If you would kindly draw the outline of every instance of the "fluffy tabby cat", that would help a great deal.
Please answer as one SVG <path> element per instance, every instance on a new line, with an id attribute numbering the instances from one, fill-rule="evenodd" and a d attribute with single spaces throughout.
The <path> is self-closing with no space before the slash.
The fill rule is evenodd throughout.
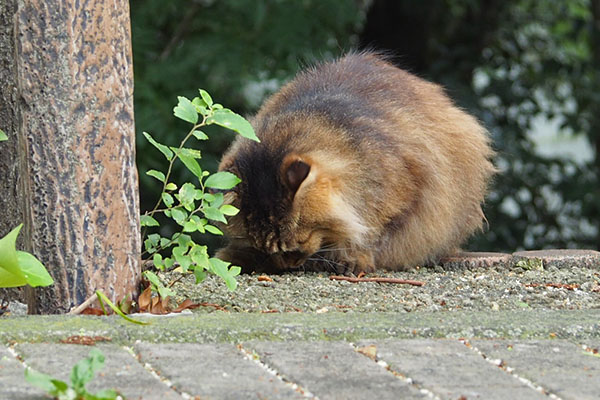
<path id="1" fill-rule="evenodd" d="M 317 268 L 342 273 L 368 272 L 379 268 L 396 270 L 422 263 L 433 262 L 442 256 L 453 253 L 466 238 L 482 226 L 484 218 L 481 207 L 489 180 L 495 169 L 489 159 L 493 154 L 487 132 L 473 117 L 456 107 L 439 86 L 428 82 L 395 67 L 374 53 L 352 53 L 334 62 L 323 64 L 303 72 L 266 101 L 252 122 L 261 143 L 238 138 L 223 157 L 219 169 L 232 172 L 242 178 L 242 183 L 225 195 L 226 202 L 240 208 L 240 213 L 231 219 L 226 230 L 231 242 L 216 255 L 248 270 L 282 271 L 297 268 Z"/>

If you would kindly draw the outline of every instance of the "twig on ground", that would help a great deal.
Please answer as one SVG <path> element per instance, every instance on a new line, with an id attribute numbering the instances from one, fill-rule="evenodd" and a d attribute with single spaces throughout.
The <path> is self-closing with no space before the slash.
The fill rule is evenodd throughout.
<path id="1" fill-rule="evenodd" d="M 533 283 L 529 284 L 525 284 L 526 287 L 538 287 L 543 286 L 548 287 L 559 288 L 563 288 L 569 290 L 573 290 L 579 288 L 579 284 L 572 284 L 552 283 Z"/>
<path id="2" fill-rule="evenodd" d="M 366 282 L 389 283 L 400 284 L 407 284 L 415 286 L 423 286 L 426 282 L 411 280 L 407 280 L 394 278 L 378 277 L 366 278 L 362 277 L 360 278 L 356 277 L 336 276 L 329 276 L 330 280 L 342 280 L 351 282 L 355 283 Z"/>
<path id="3" fill-rule="evenodd" d="M 95 301 L 97 300 L 97 295 L 95 292 L 93 295 L 86 300 L 80 305 L 70 310 L 67 314 L 70 315 L 77 315 L 84 311 L 87 308 Z"/>

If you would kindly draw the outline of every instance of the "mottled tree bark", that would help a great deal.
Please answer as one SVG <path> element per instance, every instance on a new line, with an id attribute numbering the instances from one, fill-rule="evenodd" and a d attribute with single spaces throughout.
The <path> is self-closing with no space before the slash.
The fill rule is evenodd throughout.
<path id="1" fill-rule="evenodd" d="M 30 312 L 55 313 L 64 312 L 83 301 L 98 288 L 114 300 L 135 291 L 139 277 L 139 212 L 133 114 L 133 78 L 129 8 L 127 0 L 102 1 L 56 0 L 2 0 L 0 7 L 0 102 L 0 126 L 8 133 L 9 141 L 0 143 L 0 204 L 3 216 L 0 222 L 0 235 L 22 222 L 26 223 L 22 231 L 24 247 L 44 262 L 56 283 L 48 288 L 37 288 L 29 298 Z"/>

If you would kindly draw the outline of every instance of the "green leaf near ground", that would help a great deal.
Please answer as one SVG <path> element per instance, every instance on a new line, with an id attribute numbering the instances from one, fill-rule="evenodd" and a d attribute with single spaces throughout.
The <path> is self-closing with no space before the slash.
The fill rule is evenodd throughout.
<path id="1" fill-rule="evenodd" d="M 43 390 L 50 395 L 54 396 L 58 396 L 68 390 L 68 385 L 64 382 L 53 378 L 49 375 L 39 372 L 28 367 L 25 370 L 25 377 L 26 381 L 32 385 L 37 387 Z"/>
<path id="2" fill-rule="evenodd" d="M 171 161 L 173 157 L 173 153 L 169 148 L 169 147 L 159 143 L 155 140 L 152 137 L 149 133 L 145 132 L 143 132 L 143 134 L 150 143 L 156 148 L 165 156 L 168 161 Z"/>
<path id="3" fill-rule="evenodd" d="M 62 381 L 40 372 L 34 370 L 29 367 L 25 369 L 25 377 L 26 381 L 33 385 L 42 389 L 49 395 L 61 400 L 74 400 L 78 399 L 89 400 L 116 400 L 118 396 L 117 392 L 111 389 L 101 390 L 95 394 L 89 393 L 85 387 L 94 377 L 97 372 L 104 367 L 104 356 L 100 350 L 94 348 L 90 352 L 88 357 L 81 360 L 73 367 L 70 376 L 71 386 Z"/>
<path id="4" fill-rule="evenodd" d="M 194 104 L 188 99 L 182 96 L 178 96 L 178 104 L 173 110 L 175 116 L 187 122 L 194 124 L 198 123 L 198 113 Z"/>
<path id="5" fill-rule="evenodd" d="M 34 255 L 21 251 L 17 251 L 15 246 L 17 237 L 23 225 L 21 224 L 0 240 L 0 287 L 13 287 L 22 286 L 28 284 L 34 287 L 41 286 L 48 286 L 54 283 L 54 281 L 40 261 Z"/>
<path id="6" fill-rule="evenodd" d="M 18 261 L 22 271 L 26 277 L 28 284 L 33 287 L 44 286 L 48 286 L 54 283 L 53 279 L 42 264 L 36 257 L 29 253 L 21 251 L 17 251 Z"/>
<path id="7" fill-rule="evenodd" d="M 211 175 L 207 178 L 204 184 L 207 187 L 215 189 L 223 190 L 227 190 L 231 189 L 237 185 L 241 180 L 235 175 L 229 172 L 225 171 L 221 171 Z"/>
<path id="8" fill-rule="evenodd" d="M 76 364 L 72 369 L 70 377 L 72 387 L 79 392 L 83 392 L 85 389 L 85 385 L 93 379 L 95 374 L 101 369 L 103 368 L 105 359 L 104 355 L 96 348 L 90 350 L 88 357 L 83 359 L 76 363 Z"/>
<path id="9" fill-rule="evenodd" d="M 230 263 L 224 261 L 217 258 L 211 258 L 209 261 L 211 265 L 212 272 L 219 276 L 225 281 L 226 285 L 230 291 L 234 291 L 237 286 L 237 282 L 234 278 L 241 272 L 241 268 L 237 267 L 232 267 L 228 269 Z"/>
<path id="10" fill-rule="evenodd" d="M 246 119 L 239 115 L 228 109 L 221 109 L 214 111 L 213 115 L 207 119 L 207 124 L 215 124 L 237 132 L 244 137 L 255 141 L 260 142 L 251 125 Z"/>
<path id="11" fill-rule="evenodd" d="M 16 239 L 23 224 L 21 224 L 10 232 L 0 240 L 0 287 L 9 287 L 22 286 L 27 283 L 26 277 L 19 266 L 18 258 L 15 246 L 16 244 Z"/>
<path id="12" fill-rule="evenodd" d="M 3 130 L 0 130 L 0 142 L 2 141 L 6 141 L 8 140 L 8 136 L 6 134 Z"/>

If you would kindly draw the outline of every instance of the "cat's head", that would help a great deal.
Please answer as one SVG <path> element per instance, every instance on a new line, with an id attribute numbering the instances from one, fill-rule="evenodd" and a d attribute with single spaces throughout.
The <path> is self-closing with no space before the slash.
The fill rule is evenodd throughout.
<path id="1" fill-rule="evenodd" d="M 234 189 L 225 193 L 225 202 L 241 210 L 236 216 L 229 218 L 229 223 L 224 228 L 226 234 L 240 246 L 251 247 L 266 255 L 270 263 L 279 269 L 292 268 L 301 264 L 310 256 L 322 249 L 340 243 L 349 235 L 364 233 L 364 229 L 355 211 L 343 197 L 341 185 L 344 175 L 349 172 L 348 157 L 344 157 L 337 143 L 335 153 L 326 147 L 333 145 L 314 143 L 303 150 L 301 146 L 293 145 L 287 140 L 269 141 L 268 136 L 261 144 L 241 139 L 233 145 L 221 161 L 220 170 L 232 172 L 242 180 Z M 330 137 L 332 135 L 315 134 L 304 124 L 304 142 L 310 142 L 310 137 Z"/>

